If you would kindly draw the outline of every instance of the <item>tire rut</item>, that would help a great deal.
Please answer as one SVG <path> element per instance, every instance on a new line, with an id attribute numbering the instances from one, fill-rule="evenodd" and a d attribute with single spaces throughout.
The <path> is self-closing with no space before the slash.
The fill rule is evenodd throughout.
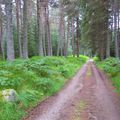
<path id="1" fill-rule="evenodd" d="M 96 67 L 92 61 L 88 61 L 83 67 L 81 70 L 80 69 L 74 78 L 66 85 L 65 86 L 58 94 L 49 98 L 42 103 L 41 103 L 32 111 L 31 111 L 27 117 L 22 120 L 120 120 L 120 116 L 119 109 L 117 109 L 118 105 L 120 109 L 120 104 L 120 103 L 114 101 L 116 100 L 118 96 L 111 90 L 113 89 L 108 89 L 107 84 L 105 83 L 107 80 L 102 72 L 99 71 Z"/>

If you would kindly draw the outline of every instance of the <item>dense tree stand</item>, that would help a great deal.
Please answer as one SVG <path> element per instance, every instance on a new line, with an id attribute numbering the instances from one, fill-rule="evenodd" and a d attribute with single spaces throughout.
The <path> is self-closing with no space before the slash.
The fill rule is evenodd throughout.
<path id="1" fill-rule="evenodd" d="M 26 59 L 30 57 L 38 55 L 41 56 L 71 56 L 71 55 L 79 57 L 80 54 L 91 56 L 98 56 L 102 60 L 108 57 L 113 56 L 119 59 L 120 53 L 120 42 L 119 38 L 120 34 L 119 32 L 120 20 L 119 14 L 120 10 L 120 2 L 117 0 L 109 1 L 111 0 L 101 1 L 88 1 L 78 0 L 74 1 L 66 0 L 68 1 L 60 0 L 56 1 L 46 0 L 15 0 L 15 3 L 11 0 L 0 1 L 0 42 L 1 46 L 0 50 L 3 57 L 9 60 L 14 60 L 15 57 L 18 57 Z M 6 33 L 6 38 L 5 36 Z"/>

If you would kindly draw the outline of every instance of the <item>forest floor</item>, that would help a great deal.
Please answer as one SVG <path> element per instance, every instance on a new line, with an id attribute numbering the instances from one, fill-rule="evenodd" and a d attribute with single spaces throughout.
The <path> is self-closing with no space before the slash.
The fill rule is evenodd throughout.
<path id="1" fill-rule="evenodd" d="M 29 113 L 27 117 L 22 120 L 120 120 L 120 97 L 116 92 L 115 94 L 114 88 L 111 84 L 111 83 L 106 76 L 102 71 L 98 70 L 92 61 L 88 61 L 83 67 L 81 70 L 79 70 L 75 77 L 72 78 L 59 93 L 49 98 L 41 103 L 31 111 Z"/>

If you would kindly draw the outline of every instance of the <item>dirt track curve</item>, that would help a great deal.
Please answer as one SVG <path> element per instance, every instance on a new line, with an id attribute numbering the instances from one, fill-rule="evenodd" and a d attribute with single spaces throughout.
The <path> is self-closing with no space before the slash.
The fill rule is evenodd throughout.
<path id="1" fill-rule="evenodd" d="M 120 120 L 120 97 L 114 91 L 114 89 L 111 84 L 107 79 L 105 75 L 99 70 L 96 67 L 92 61 L 88 61 L 82 68 L 83 69 L 79 70 L 75 77 L 67 84 L 65 86 L 58 94 L 49 98 L 43 102 L 39 104 L 36 108 L 31 111 L 27 117 L 22 120 Z"/>

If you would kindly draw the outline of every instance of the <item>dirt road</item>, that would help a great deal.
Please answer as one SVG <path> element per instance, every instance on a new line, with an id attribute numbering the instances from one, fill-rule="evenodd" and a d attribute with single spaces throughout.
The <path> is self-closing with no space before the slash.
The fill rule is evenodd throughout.
<path id="1" fill-rule="evenodd" d="M 98 70 L 92 61 L 88 61 L 83 67 L 69 83 L 56 95 L 49 98 L 45 101 L 41 103 L 34 109 L 30 112 L 28 116 L 23 120 L 120 120 L 120 97 L 114 91 L 114 89 L 105 76 L 102 72 Z"/>

